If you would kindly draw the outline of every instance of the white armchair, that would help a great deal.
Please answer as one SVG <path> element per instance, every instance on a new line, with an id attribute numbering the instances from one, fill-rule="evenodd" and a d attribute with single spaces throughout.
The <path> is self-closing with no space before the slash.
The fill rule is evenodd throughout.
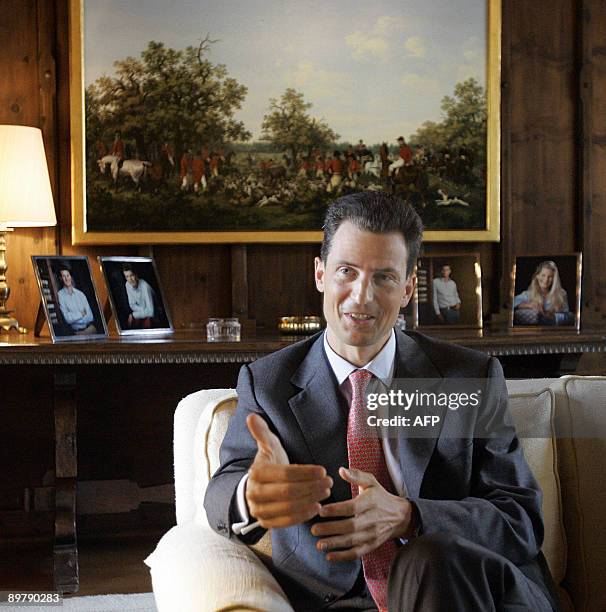
<path id="1" fill-rule="evenodd" d="M 215 533 L 208 524 L 203 504 L 206 487 L 212 474 L 218 467 L 219 447 L 236 404 L 236 390 L 217 389 L 200 391 L 186 397 L 178 405 L 174 419 L 174 458 L 177 525 L 164 535 L 153 552 L 145 561 L 150 568 L 155 599 L 159 612 L 209 612 L 247 610 L 274 612 L 292 612 L 292 608 L 279 585 L 255 553 L 246 546 L 229 540 Z M 269 539 L 267 535 L 255 548 L 258 553 L 270 557 Z"/>
<path id="2" fill-rule="evenodd" d="M 544 552 L 555 581 L 563 586 L 560 590 L 564 610 L 580 609 L 598 612 L 606 599 L 606 583 L 603 579 L 606 568 L 606 439 L 606 377 L 572 377 L 551 380 L 508 381 L 510 407 L 519 432 L 540 430 L 548 434 L 532 438 L 523 436 L 521 440 L 529 465 L 542 486 L 545 529 Z M 219 462 L 219 448 L 236 404 L 236 390 L 209 390 L 196 392 L 182 400 L 175 413 L 174 431 L 175 481 L 177 525 L 164 535 L 155 550 L 145 561 L 150 568 L 158 612 L 211 612 L 243 610 L 270 612 L 292 612 L 292 608 L 280 587 L 257 555 L 272 555 L 267 534 L 253 550 L 217 534 L 208 525 L 203 505 L 206 487 Z M 555 439 L 556 427 L 559 434 L 571 437 Z"/>

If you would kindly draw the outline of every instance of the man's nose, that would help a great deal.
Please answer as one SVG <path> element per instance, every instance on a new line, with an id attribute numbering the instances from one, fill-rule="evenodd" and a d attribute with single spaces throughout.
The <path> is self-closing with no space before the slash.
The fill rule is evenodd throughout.
<path id="1" fill-rule="evenodd" d="M 373 291 L 371 279 L 360 276 L 356 281 L 353 288 L 352 293 L 352 297 L 357 304 L 365 304 L 370 303 L 373 299 Z"/>

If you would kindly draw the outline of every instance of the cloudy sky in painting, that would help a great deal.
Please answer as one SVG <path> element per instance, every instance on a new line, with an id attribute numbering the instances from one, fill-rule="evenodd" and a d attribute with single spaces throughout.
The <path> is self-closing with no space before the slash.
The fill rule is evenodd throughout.
<path id="1" fill-rule="evenodd" d="M 197 44 L 207 33 L 218 42 L 212 46 L 209 57 L 212 62 L 225 64 L 231 76 L 249 88 L 243 109 L 237 114 L 257 139 L 260 135 L 262 119 L 267 110 L 270 97 L 279 97 L 287 87 L 296 88 L 312 105 L 311 114 L 326 121 L 345 140 L 356 141 L 360 138 L 371 144 L 411 134 L 426 120 L 440 120 L 440 102 L 443 96 L 451 94 L 456 82 L 472 77 L 485 84 L 486 0 L 215 0 L 85 0 L 85 78 L 87 85 L 103 74 L 113 75 L 113 61 L 128 56 L 138 56 L 149 40 L 155 40 L 177 49 Z"/>

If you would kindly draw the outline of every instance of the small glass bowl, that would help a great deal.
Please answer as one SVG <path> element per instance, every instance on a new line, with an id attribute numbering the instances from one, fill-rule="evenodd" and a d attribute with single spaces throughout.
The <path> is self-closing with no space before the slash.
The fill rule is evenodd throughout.
<path id="1" fill-rule="evenodd" d="M 236 342 L 241 340 L 241 324 L 237 318 L 209 318 L 206 326 L 208 342 Z"/>

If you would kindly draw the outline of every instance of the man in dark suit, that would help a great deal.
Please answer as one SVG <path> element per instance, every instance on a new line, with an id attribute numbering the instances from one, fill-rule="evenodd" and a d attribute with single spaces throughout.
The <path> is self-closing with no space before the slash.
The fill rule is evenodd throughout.
<path id="1" fill-rule="evenodd" d="M 393 328 L 400 308 L 409 302 L 415 286 L 413 271 L 422 238 L 422 223 L 413 208 L 381 192 L 365 192 L 339 198 L 327 212 L 321 256 L 315 263 L 315 283 L 322 294 L 328 330 L 241 368 L 238 384 L 238 405 L 221 448 L 221 466 L 206 489 L 205 506 L 210 525 L 221 534 L 252 544 L 271 528 L 273 571 L 296 610 L 344 609 L 351 610 L 553 610 L 558 606 L 553 584 L 540 549 L 543 537 L 540 490 L 526 463 L 507 410 L 507 392 L 497 359 L 412 332 L 396 332 Z M 485 386 L 480 408 L 466 415 L 468 429 L 453 436 L 444 432 L 457 430 L 457 412 L 442 413 L 440 436 L 413 438 L 402 433 L 375 439 L 363 434 L 359 423 L 368 415 L 364 399 L 369 390 L 391 389 L 396 380 L 484 378 Z"/>

